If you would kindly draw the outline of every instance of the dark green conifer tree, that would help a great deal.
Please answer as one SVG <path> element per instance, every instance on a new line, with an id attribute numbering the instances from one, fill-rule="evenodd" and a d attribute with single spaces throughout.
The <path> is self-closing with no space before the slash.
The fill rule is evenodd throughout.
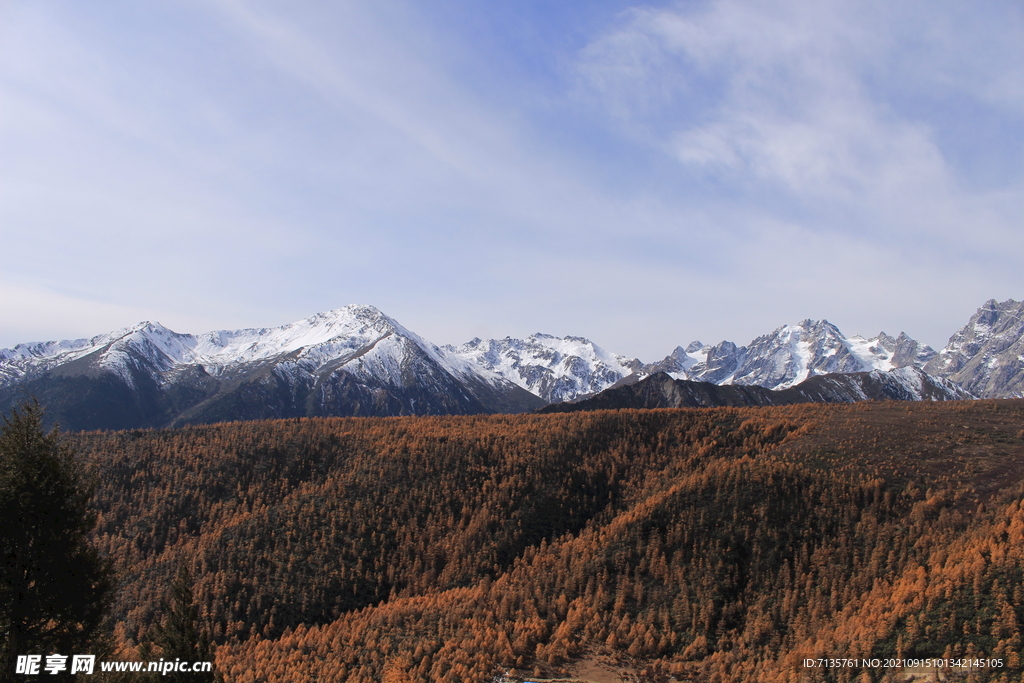
<path id="1" fill-rule="evenodd" d="M 160 656 L 164 661 L 175 662 L 179 661 L 192 663 L 214 661 L 213 648 L 207 630 L 202 627 L 198 606 L 195 602 L 192 589 L 192 578 L 186 565 L 182 564 L 172 582 L 170 599 L 162 604 L 163 620 L 153 628 L 152 643 L 159 648 Z M 213 672 L 171 672 L 160 676 L 160 680 L 172 683 L 211 683 L 216 679 Z M 151 658 L 152 647 L 144 647 L 143 658 Z"/>
<path id="2" fill-rule="evenodd" d="M 71 449 L 62 443 L 56 430 L 47 433 L 42 426 L 42 409 L 34 400 L 13 411 L 0 428 L 0 668 L 0 681 L 13 680 L 17 655 L 68 655 L 93 653 L 113 588 L 112 568 L 89 543 L 88 536 L 95 523 L 95 513 L 88 507 L 93 491 Z"/>

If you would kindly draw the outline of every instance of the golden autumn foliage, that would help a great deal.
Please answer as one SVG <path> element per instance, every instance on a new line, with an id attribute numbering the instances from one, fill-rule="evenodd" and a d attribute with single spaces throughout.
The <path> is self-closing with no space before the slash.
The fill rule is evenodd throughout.
<path id="1" fill-rule="evenodd" d="M 586 654 L 615 659 L 645 681 L 823 681 L 895 680 L 896 671 L 803 669 L 805 657 L 990 657 L 1004 660 L 1003 668 L 972 672 L 973 681 L 1020 681 L 1024 612 L 1024 400 L 963 403 L 904 403 L 602 412 L 544 415 L 293 420 L 226 424 L 173 430 L 82 434 L 74 444 L 98 465 L 100 520 L 95 540 L 122 568 L 117 634 L 126 649 L 143 637 L 178 566 L 186 564 L 195 578 L 194 593 L 218 646 L 217 665 L 228 681 L 483 682 L 508 669 L 555 675 Z"/>

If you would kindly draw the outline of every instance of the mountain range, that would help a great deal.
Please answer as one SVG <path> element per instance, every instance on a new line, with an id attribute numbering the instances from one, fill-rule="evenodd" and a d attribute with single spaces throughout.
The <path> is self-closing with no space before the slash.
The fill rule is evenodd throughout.
<path id="1" fill-rule="evenodd" d="M 659 372 L 632 383 L 623 383 L 580 401 L 549 404 L 538 412 L 544 413 L 615 409 L 638 409 L 729 406 L 736 407 L 786 405 L 801 403 L 850 403 L 868 400 L 912 401 L 931 400 L 968 400 L 975 397 L 950 380 L 931 376 L 912 365 L 887 371 L 873 370 L 868 372 L 834 373 L 813 376 L 791 387 L 773 390 L 757 385 L 728 384 L 718 385 L 708 382 L 675 379 L 665 372 Z"/>
<path id="2" fill-rule="evenodd" d="M 663 395 L 668 381 L 751 388 L 749 401 L 726 405 L 753 405 L 800 400 L 848 401 L 869 398 L 999 398 L 1024 396 L 1024 302 L 990 300 L 937 352 L 904 334 L 848 337 L 825 319 L 782 326 L 742 347 L 726 340 L 711 346 L 695 341 L 654 363 L 615 354 L 582 337 L 535 334 L 523 339 L 473 340 L 462 345 L 438 347 L 371 306 L 350 305 L 279 327 L 180 334 L 152 321 L 86 339 L 28 343 L 0 350 L 0 412 L 34 395 L 65 429 L 118 429 L 289 417 L 509 413 L 533 411 L 549 404 L 584 400 L 609 389 L 630 389 L 649 378 Z M 688 391 L 723 396 L 720 391 L 690 387 Z M 761 389 L 790 393 L 764 395 Z"/>
<path id="3" fill-rule="evenodd" d="M 37 396 L 51 417 L 67 429 L 120 429 L 240 420 L 337 415 L 465 414 L 530 411 L 548 403 L 497 374 L 438 348 L 371 306 L 351 305 L 280 327 L 211 332 L 197 336 L 176 333 L 152 321 L 88 339 L 20 345 L 0 351 L 0 406 L 9 406 L 29 395 Z"/>

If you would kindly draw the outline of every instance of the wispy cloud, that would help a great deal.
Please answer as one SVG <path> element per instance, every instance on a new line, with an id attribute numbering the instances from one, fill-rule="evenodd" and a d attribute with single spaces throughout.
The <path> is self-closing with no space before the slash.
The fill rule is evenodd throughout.
<path id="1" fill-rule="evenodd" d="M 278 324 L 350 302 L 373 303 L 432 340 L 457 343 L 477 334 L 582 333 L 615 350 L 653 358 L 694 337 L 739 341 L 798 318 L 828 316 L 854 333 L 901 326 L 935 344 L 987 297 L 1019 296 L 1018 264 L 1023 257 L 1024 161 L 1013 141 L 1024 135 L 1024 19 L 1018 3 L 1002 0 L 969 10 L 954 3 L 721 0 L 636 5 L 613 0 L 558 7 L 532 0 L 516 11 L 513 37 L 506 8 L 405 0 L 288 3 L 277 0 L 183 0 L 90 7 L 66 0 L 5 4 L 0 51 L 0 226 L 6 250 L 27 256 L 3 264 L 4 290 L 34 304 L 0 310 L 0 345 L 30 338 L 34 318 L 66 319 L 71 337 L 102 332 L 108 323 L 89 325 L 71 309 L 143 318 L 226 327 Z"/>
<path id="2" fill-rule="evenodd" d="M 1019 81 L 1024 80 L 1024 43 L 1020 39 L 1024 21 L 1008 2 L 1000 8 L 1011 25 L 991 34 L 982 30 L 994 23 L 991 15 L 972 16 L 951 3 L 931 3 L 829 2 L 718 0 L 706 3 L 633 10 L 617 30 L 593 42 L 582 54 L 578 69 L 583 81 L 602 97 L 610 113 L 626 128 L 687 166 L 740 187 L 759 182 L 806 205 L 829 211 L 852 210 L 862 220 L 876 212 L 864 229 L 898 230 L 912 236 L 954 239 L 973 196 L 963 189 L 971 169 L 958 163 L 953 150 L 944 147 L 944 132 L 951 124 L 940 108 L 929 110 L 929 102 L 960 98 L 988 110 L 1012 132 L 1024 123 Z M 1017 154 L 999 188 L 1019 192 L 1024 165 Z M 992 240 L 1007 238 L 1006 225 L 987 224 Z M 892 216 L 879 224 L 880 215 Z"/>

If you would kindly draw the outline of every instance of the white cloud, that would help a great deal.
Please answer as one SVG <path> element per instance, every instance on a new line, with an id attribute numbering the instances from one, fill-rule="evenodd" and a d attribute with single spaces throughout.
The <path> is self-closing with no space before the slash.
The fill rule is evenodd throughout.
<path id="1" fill-rule="evenodd" d="M 586 25 L 606 27 L 578 54 L 495 52 L 459 20 L 464 10 L 448 4 L 443 31 L 432 4 L 417 0 L 356 1 L 180 0 L 104 11 L 65 0 L 14 4 L 0 46 L 0 228 L 7 249 L 27 256 L 4 263 L 5 294 L 25 299 L 0 311 L 12 342 L 114 329 L 146 317 L 185 331 L 282 323 L 354 301 L 373 303 L 436 342 L 459 342 L 486 329 L 497 335 L 543 331 L 589 334 L 608 348 L 652 359 L 693 338 L 746 340 L 784 322 L 820 314 L 855 332 L 873 332 L 910 308 L 891 292 L 914 292 L 913 315 L 932 322 L 908 333 L 949 334 L 948 303 L 1015 296 L 1020 262 L 1024 164 L 1009 143 L 975 145 L 967 111 L 946 111 L 946 102 L 965 102 L 997 125 L 992 139 L 1020 140 L 1024 54 L 1020 17 L 995 0 L 1000 16 L 957 9 L 953 3 L 718 0 L 645 6 Z M 972 185 L 959 159 L 979 146 L 1010 172 Z M 577 62 L 563 83 L 556 79 L 561 57 Z M 507 91 L 500 79 L 481 87 L 490 74 L 520 77 Z M 28 311 L 37 311 L 40 332 L 30 332 Z M 839 273 L 848 287 L 822 284 Z M 67 332 L 58 332 L 49 321 L 67 319 Z"/>
<path id="2" fill-rule="evenodd" d="M 967 98 L 979 106 L 996 106 L 1021 131 L 1024 115 L 1019 103 L 1020 84 L 1007 82 L 1007 73 L 1020 74 L 1024 48 L 1012 41 L 1021 35 L 1022 17 L 994 37 L 969 31 L 988 19 L 964 17 L 949 3 L 904 3 L 894 10 L 889 3 L 734 0 L 715 0 L 697 5 L 633 10 L 616 31 L 593 42 L 582 54 L 577 71 L 617 120 L 635 136 L 675 157 L 680 163 L 742 189 L 752 182 L 785 193 L 803 206 L 826 212 L 847 211 L 863 222 L 866 229 L 896 230 L 910 238 L 956 239 L 966 217 L 973 214 L 972 197 L 962 188 L 967 170 L 956 165 L 942 145 L 943 115 L 912 106 L 922 96 Z M 974 237 L 992 245 L 1010 236 L 1006 225 L 996 221 Z M 1024 167 L 1018 160 L 1006 187 L 1019 194 Z M 951 32 L 949 25 L 953 14 L 970 23 L 960 34 Z M 938 68 L 965 53 L 967 65 L 945 72 Z M 1002 45 L 1006 53 L 992 52 L 991 43 Z"/>

